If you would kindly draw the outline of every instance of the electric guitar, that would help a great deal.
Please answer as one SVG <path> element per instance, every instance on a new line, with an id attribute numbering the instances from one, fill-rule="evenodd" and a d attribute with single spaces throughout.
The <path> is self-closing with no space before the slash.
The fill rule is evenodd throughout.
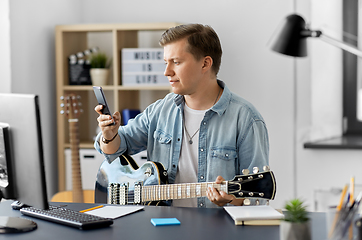
<path id="1" fill-rule="evenodd" d="M 63 107 L 61 114 L 64 114 L 68 120 L 69 124 L 69 134 L 71 149 L 71 158 L 72 180 L 72 191 L 66 191 L 60 192 L 56 194 L 52 197 L 51 201 L 66 202 L 77 202 L 94 203 L 94 190 L 83 190 L 82 188 L 81 169 L 80 165 L 79 148 L 79 132 L 78 123 L 79 117 L 82 112 L 80 108 L 81 103 L 78 101 L 78 97 L 74 94 L 69 94 L 63 97 L 63 102 L 61 106 Z"/>
<path id="2" fill-rule="evenodd" d="M 227 181 L 217 185 L 215 182 L 195 183 L 171 184 L 167 184 L 167 172 L 161 163 L 148 161 L 139 168 L 137 164 L 130 156 L 124 154 L 110 163 L 106 159 L 101 165 L 97 173 L 95 191 L 95 202 L 99 203 L 118 204 L 122 205 L 133 204 L 157 204 L 164 200 L 179 199 L 202 197 L 206 196 L 206 191 L 209 186 L 233 195 L 237 198 L 247 198 L 266 199 L 270 200 L 274 199 L 276 191 L 276 181 L 273 172 L 266 168 L 263 172 L 259 172 L 256 168 L 253 174 L 249 174 L 247 170 L 243 170 L 244 175 L 235 176 L 233 180 Z"/>

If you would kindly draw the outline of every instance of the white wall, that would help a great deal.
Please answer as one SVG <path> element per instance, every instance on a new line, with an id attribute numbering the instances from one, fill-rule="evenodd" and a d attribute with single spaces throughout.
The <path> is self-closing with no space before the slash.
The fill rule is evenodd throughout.
<path id="1" fill-rule="evenodd" d="M 9 0 L 1 0 L 0 3 L 0 53 L 1 51 L 0 66 L 0 93 L 11 93 L 11 66 L 10 61 L 11 57 L 10 48 L 10 13 Z"/>
<path id="2" fill-rule="evenodd" d="M 69 0 L 55 0 L 51 1 L 41 0 L 34 0 L 30 1 L 22 0 L 10 0 L 10 7 L 11 69 L 11 92 L 16 93 L 31 93 L 39 95 L 41 115 L 44 152 L 48 193 L 49 197 L 53 195 L 57 190 L 57 163 L 56 132 L 55 79 L 55 53 L 54 26 L 60 24 L 65 24 L 80 23 L 82 19 L 81 10 L 82 2 Z"/>
<path id="3" fill-rule="evenodd" d="M 185 0 L 178 2 L 163 0 L 148 1 L 144 0 L 125 1 L 121 0 L 77 0 L 55 0 L 51 1 L 41 0 L 11 0 L 10 4 L 11 58 L 11 86 L 13 92 L 23 92 L 36 93 L 40 95 L 48 183 L 51 192 L 56 192 L 56 146 L 55 87 L 54 26 L 60 24 L 138 22 L 177 22 L 184 23 L 197 22 L 211 25 L 219 35 L 224 51 L 219 78 L 226 82 L 230 89 L 253 103 L 263 115 L 268 126 L 270 139 L 270 165 L 277 178 L 277 196 L 271 205 L 280 208 L 285 201 L 295 196 L 304 197 L 312 207 L 313 188 L 327 188 L 331 186 L 342 185 L 349 179 L 350 168 L 344 165 L 352 166 L 352 172 L 357 176 L 358 172 L 360 151 L 322 150 L 313 150 L 303 149 L 303 143 L 315 135 L 314 129 L 323 129 L 323 118 L 330 115 L 314 116 L 319 110 L 313 108 L 315 102 L 321 104 L 314 89 L 311 73 L 318 79 L 329 79 L 319 67 L 311 68 L 311 63 L 316 64 L 313 57 L 296 60 L 292 58 L 279 55 L 269 50 L 267 43 L 276 28 L 285 16 L 296 11 L 310 21 L 312 13 L 310 1 L 300 0 L 258 0 L 254 1 L 244 0 L 213 0 L 203 1 Z M 337 173 L 338 176 L 329 177 L 329 173 Z M 325 91 L 329 91 L 329 84 L 325 84 Z M 295 86 L 298 94 L 294 95 Z M 297 117 L 296 122 L 294 120 L 295 112 Z M 1 29 L 5 26 L 0 22 Z M 361 182 L 357 177 L 355 182 Z M 333 65 L 328 70 L 334 69 Z M 295 76 L 297 81 L 294 86 Z"/>

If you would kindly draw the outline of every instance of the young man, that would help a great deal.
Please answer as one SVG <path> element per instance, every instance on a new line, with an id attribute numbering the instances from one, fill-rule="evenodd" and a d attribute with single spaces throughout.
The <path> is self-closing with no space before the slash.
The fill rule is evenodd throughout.
<path id="1" fill-rule="evenodd" d="M 269 152 L 269 143 L 267 130 L 263 118 L 259 113 L 250 103 L 231 92 L 222 81 L 217 80 L 217 74 L 220 68 L 222 51 L 218 36 L 211 27 L 198 24 L 189 24 L 175 27 L 164 32 L 160 40 L 160 45 L 164 47 L 165 74 L 168 78 L 173 91 L 164 98 L 153 103 L 133 120 L 129 121 L 126 126 L 120 126 L 120 112 L 113 113 L 115 125 L 108 126 L 113 121 L 109 116 L 101 114 L 101 105 L 97 106 L 95 110 L 99 115 L 98 120 L 101 131 L 95 142 L 96 149 L 105 155 L 109 162 L 124 153 L 131 155 L 146 149 L 148 160 L 162 163 L 168 173 L 168 179 L 170 183 L 214 182 L 219 183 L 225 180 L 230 180 L 236 175 L 241 174 L 242 169 L 261 168 L 268 164 Z M 224 206 L 225 204 L 242 205 L 243 200 L 211 187 L 207 191 L 207 199 L 203 197 L 195 199 L 173 200 L 173 206 L 206 207 Z"/>

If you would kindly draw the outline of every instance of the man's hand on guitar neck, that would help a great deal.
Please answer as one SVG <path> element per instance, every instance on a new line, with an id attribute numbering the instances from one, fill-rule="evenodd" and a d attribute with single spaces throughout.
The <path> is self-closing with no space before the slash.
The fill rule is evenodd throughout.
<path id="1" fill-rule="evenodd" d="M 229 203 L 235 205 L 235 206 L 239 206 L 243 205 L 244 199 L 238 199 L 234 197 L 236 196 L 230 195 L 228 194 L 223 191 L 218 191 L 216 188 L 212 187 L 208 187 L 207 192 L 206 190 L 206 195 L 209 200 L 218 206 L 222 207 L 223 206 Z M 215 183 L 220 184 L 226 179 L 222 178 L 224 177 L 218 176 L 215 181 Z"/>
<path id="2" fill-rule="evenodd" d="M 119 112 L 115 112 L 113 115 L 113 120 L 114 118 L 115 123 L 114 125 L 110 125 L 113 121 L 109 115 L 102 114 L 102 105 L 96 105 L 95 110 L 99 115 L 97 119 L 98 123 L 98 125 L 100 128 L 102 132 L 102 136 L 99 142 L 100 142 L 100 146 L 103 152 L 107 154 L 111 154 L 115 153 L 118 149 L 120 145 L 120 138 L 118 135 L 118 129 L 120 125 L 120 123 L 121 117 Z"/>

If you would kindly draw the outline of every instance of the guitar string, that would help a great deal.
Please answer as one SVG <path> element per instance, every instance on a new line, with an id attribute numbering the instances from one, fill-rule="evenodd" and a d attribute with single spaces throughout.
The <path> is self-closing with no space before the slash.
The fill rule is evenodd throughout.
<path id="1" fill-rule="evenodd" d="M 199 184 L 202 192 L 207 189 L 208 186 L 211 185 L 214 187 L 222 190 L 222 186 L 226 186 L 226 184 L 218 184 L 211 182 L 207 183 L 190 183 L 189 185 L 185 184 L 162 185 L 158 185 L 144 186 L 142 191 L 143 195 L 151 195 L 151 197 L 159 197 L 159 195 L 163 195 L 161 197 L 163 200 L 164 198 L 169 199 L 163 196 L 171 195 L 176 196 L 180 195 L 179 194 L 180 189 L 181 191 L 181 195 L 188 195 L 186 190 L 190 189 L 190 191 L 196 191 Z M 130 197 L 134 197 L 134 190 L 130 190 L 133 191 L 126 194 Z M 160 188 L 158 189 L 151 189 L 153 188 Z M 249 180 L 245 180 L 246 183 Z M 168 194 L 169 191 L 172 194 Z M 167 189 L 170 188 L 172 189 Z"/>
<path id="2" fill-rule="evenodd" d="M 170 194 L 167 193 L 168 188 L 163 186 L 169 186 L 167 185 L 160 185 L 144 186 L 144 190 L 142 190 L 142 192 L 146 193 L 142 195 L 150 195 L 148 200 L 152 201 L 153 200 L 161 200 L 174 199 L 178 199 L 179 193 L 179 188 L 181 188 L 181 198 L 188 198 L 182 196 L 189 196 L 186 191 L 187 191 L 188 187 L 187 185 L 175 184 L 171 186 L 168 187 L 171 188 Z M 210 182 L 211 183 L 195 183 L 191 185 L 190 186 L 190 191 L 197 191 L 197 184 L 199 184 L 201 188 L 201 192 L 205 191 L 204 195 L 200 194 L 202 195 L 200 196 L 206 196 L 206 190 L 209 185 L 212 185 L 217 188 L 221 189 L 221 185 L 222 186 L 226 184 L 218 184 Z M 133 200 L 134 202 L 134 189 L 133 191 L 127 194 L 129 200 Z M 144 192 L 151 191 L 154 187 L 161 188 L 167 188 L 165 189 L 158 189 L 154 190 L 151 194 Z M 198 197 L 196 193 L 192 194 L 191 192 L 190 194 L 190 198 L 194 198 L 191 196 Z M 173 196 L 170 198 L 166 197 L 168 196 Z"/>

